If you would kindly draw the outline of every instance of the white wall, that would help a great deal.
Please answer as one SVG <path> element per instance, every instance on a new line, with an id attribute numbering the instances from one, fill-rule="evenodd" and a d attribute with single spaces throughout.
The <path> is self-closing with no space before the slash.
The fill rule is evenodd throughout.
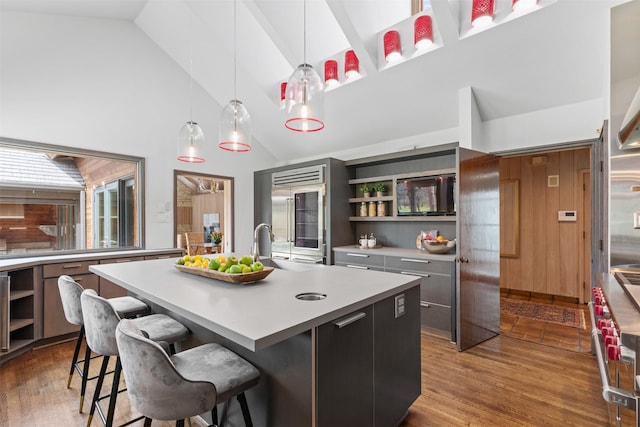
<path id="1" fill-rule="evenodd" d="M 132 23 L 124 21 L 3 12 L 0 21 L 0 136 L 59 145 L 144 157 L 146 168 L 146 248 L 164 248 L 173 246 L 173 170 L 177 169 L 235 177 L 235 246 L 238 251 L 251 246 L 253 226 L 253 171 L 274 166 L 275 160 L 257 141 L 253 140 L 253 149 L 249 154 L 227 153 L 217 148 L 218 125 L 221 109 L 199 86 L 193 85 L 193 119 L 201 125 L 208 145 L 204 153 L 207 160 L 203 165 L 190 165 L 176 160 L 178 130 L 189 118 L 189 76 Z"/>

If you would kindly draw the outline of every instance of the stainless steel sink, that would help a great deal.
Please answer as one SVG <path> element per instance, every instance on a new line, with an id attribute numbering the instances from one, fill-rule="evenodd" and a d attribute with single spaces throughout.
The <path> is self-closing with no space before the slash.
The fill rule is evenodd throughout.
<path id="1" fill-rule="evenodd" d="M 276 269 L 299 272 L 307 271 L 318 268 L 321 268 L 325 265 L 321 264 L 317 264 L 300 262 L 279 259 L 269 258 L 261 258 L 260 261 L 266 266 L 272 267 Z"/>

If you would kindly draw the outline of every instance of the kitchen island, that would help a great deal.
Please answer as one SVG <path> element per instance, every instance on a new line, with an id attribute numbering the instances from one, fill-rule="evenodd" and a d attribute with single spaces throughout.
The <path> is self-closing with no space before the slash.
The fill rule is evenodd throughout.
<path id="1" fill-rule="evenodd" d="M 382 272 L 361 271 L 335 266 L 299 266 L 279 261 L 279 266 L 267 278 L 252 284 L 239 285 L 179 272 L 173 265 L 173 259 L 91 266 L 91 271 L 121 286 L 148 303 L 158 312 L 164 312 L 183 322 L 193 333 L 184 348 L 206 342 L 218 342 L 234 350 L 258 367 L 262 376 L 260 384 L 247 394 L 255 426 L 392 426 L 397 424 L 420 393 L 420 346 L 419 277 Z M 310 292 L 326 295 L 324 299 L 312 301 L 298 300 L 295 295 Z M 232 404 L 230 414 L 232 420 L 239 415 L 238 404 Z"/>

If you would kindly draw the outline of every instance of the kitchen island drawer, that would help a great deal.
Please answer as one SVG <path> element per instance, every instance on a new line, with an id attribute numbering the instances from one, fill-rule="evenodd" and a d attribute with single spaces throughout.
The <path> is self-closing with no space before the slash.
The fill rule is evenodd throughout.
<path id="1" fill-rule="evenodd" d="M 452 275 L 454 271 L 454 262 L 420 258 L 407 256 L 408 257 L 385 256 L 385 269 L 389 270 L 391 269 L 405 271 L 427 272 Z"/>
<path id="2" fill-rule="evenodd" d="M 452 329 L 452 312 L 450 307 L 425 302 L 421 302 L 421 326 L 451 333 Z"/>
<path id="3" fill-rule="evenodd" d="M 69 275 L 71 276 L 81 274 L 89 274 L 89 266 L 97 264 L 99 262 L 97 261 L 72 261 L 61 263 L 43 265 L 43 278 L 56 278 L 62 275 Z"/>
<path id="4" fill-rule="evenodd" d="M 347 265 L 370 266 L 377 267 L 378 270 L 384 270 L 384 255 L 364 253 L 362 252 L 355 251 L 353 252 L 335 252 L 335 263 L 341 265 Z"/>

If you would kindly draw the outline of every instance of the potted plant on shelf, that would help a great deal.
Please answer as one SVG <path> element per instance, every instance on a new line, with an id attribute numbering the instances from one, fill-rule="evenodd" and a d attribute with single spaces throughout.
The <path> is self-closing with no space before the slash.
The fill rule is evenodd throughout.
<path id="1" fill-rule="evenodd" d="M 370 184 L 366 183 L 364 183 L 360 188 L 365 198 L 366 197 L 370 197 L 371 192 L 373 189 Z"/>
<path id="2" fill-rule="evenodd" d="M 380 182 L 374 185 L 374 188 L 376 192 L 377 197 L 381 197 L 386 190 L 386 186 L 384 183 Z"/>
<path id="3" fill-rule="evenodd" d="M 223 235 L 223 233 L 214 231 L 215 232 L 211 232 L 211 239 L 215 246 L 216 244 L 216 246 L 220 245 Z"/>

